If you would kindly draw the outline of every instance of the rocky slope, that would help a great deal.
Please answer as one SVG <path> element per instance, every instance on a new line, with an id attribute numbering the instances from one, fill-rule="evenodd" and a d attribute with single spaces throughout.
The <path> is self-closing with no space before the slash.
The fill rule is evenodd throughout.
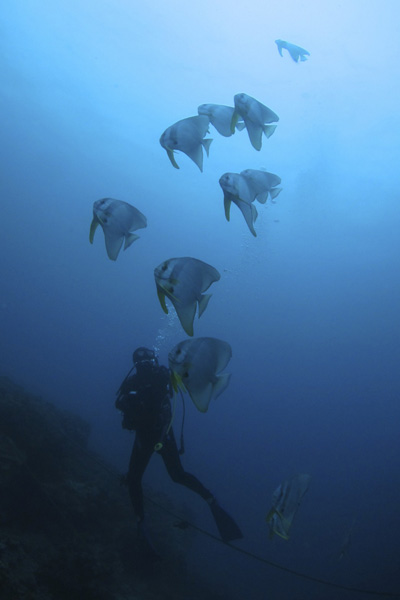
<path id="1" fill-rule="evenodd" d="M 204 582 L 190 580 L 185 567 L 185 547 L 190 543 L 191 533 L 172 526 L 175 519 L 156 506 L 152 506 L 152 518 L 161 546 L 163 559 L 156 562 L 145 559 L 136 531 L 126 488 L 120 485 L 118 473 L 98 456 L 88 450 L 89 426 L 79 417 L 59 410 L 50 403 L 31 395 L 5 377 L 0 377 L 0 597 L 4 600 L 70 600 L 77 597 L 86 600 L 215 600 L 222 598 L 206 588 Z"/>

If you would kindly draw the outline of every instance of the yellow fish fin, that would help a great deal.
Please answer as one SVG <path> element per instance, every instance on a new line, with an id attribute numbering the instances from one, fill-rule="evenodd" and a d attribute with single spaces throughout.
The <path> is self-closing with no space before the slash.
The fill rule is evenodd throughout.
<path id="1" fill-rule="evenodd" d="M 168 309 L 166 305 L 165 298 L 165 294 L 163 290 L 157 286 L 157 292 L 158 298 L 160 302 L 161 307 L 165 314 L 168 314 Z"/>
<path id="2" fill-rule="evenodd" d="M 93 243 L 94 235 L 97 228 L 100 223 L 98 219 L 94 218 L 93 219 L 90 227 L 89 240 L 91 244 Z"/>
<path id="3" fill-rule="evenodd" d="M 170 375 L 170 378 L 172 386 L 175 392 L 176 394 L 180 388 L 183 392 L 187 391 L 184 385 L 181 377 L 177 372 L 173 371 L 172 371 Z"/>
<path id="4" fill-rule="evenodd" d="M 167 154 L 172 164 L 175 168 L 179 169 L 179 167 L 177 163 L 176 162 L 174 155 L 174 151 L 168 148 L 166 149 L 167 153 Z"/>

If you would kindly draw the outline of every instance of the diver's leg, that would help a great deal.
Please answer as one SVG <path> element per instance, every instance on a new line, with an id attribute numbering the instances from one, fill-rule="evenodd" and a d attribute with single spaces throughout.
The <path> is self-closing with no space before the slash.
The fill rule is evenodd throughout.
<path id="1" fill-rule="evenodd" d="M 163 443 L 163 446 L 160 452 L 168 472 L 168 473 L 173 481 L 187 487 L 201 496 L 205 500 L 209 501 L 213 498 L 213 494 L 193 475 L 185 471 L 182 466 L 177 446 L 172 428 L 171 428 Z"/>
<path id="2" fill-rule="evenodd" d="M 129 493 L 136 517 L 137 523 L 138 538 L 142 546 L 143 557 L 152 561 L 157 560 L 160 558 L 153 545 L 144 522 L 144 507 L 143 503 L 142 478 L 146 468 L 153 453 L 155 442 L 152 435 L 146 436 L 136 434 L 135 440 L 131 455 L 127 480 Z"/>
<path id="3" fill-rule="evenodd" d="M 135 441 L 133 447 L 130 459 L 127 481 L 129 493 L 133 508 L 138 521 L 142 521 L 144 517 L 143 495 L 142 486 L 142 478 L 153 452 L 153 445 L 148 442 L 144 437 L 136 433 Z"/>
<path id="4" fill-rule="evenodd" d="M 198 494 L 208 503 L 221 537 L 224 542 L 229 542 L 243 537 L 242 533 L 236 523 L 226 511 L 222 509 L 211 492 L 193 475 L 184 471 L 181 462 L 172 428 L 165 440 L 162 448 L 160 452 L 172 481 L 182 484 Z"/>

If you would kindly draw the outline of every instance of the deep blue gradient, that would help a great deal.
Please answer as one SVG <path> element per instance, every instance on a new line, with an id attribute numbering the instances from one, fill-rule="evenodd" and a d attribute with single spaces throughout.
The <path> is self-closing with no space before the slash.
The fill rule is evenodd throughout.
<path id="1" fill-rule="evenodd" d="M 189 255 L 211 264 L 221 272 L 221 280 L 210 288 L 213 296 L 202 318 L 195 321 L 195 336 L 214 336 L 230 342 L 234 355 L 227 369 L 232 375 L 229 389 L 211 404 L 207 414 L 200 414 L 187 396 L 184 466 L 203 481 L 238 520 L 246 538 L 237 545 L 289 568 L 346 586 L 400 593 L 400 406 L 400 302 L 399 41 L 400 4 L 395 0 L 246 2 L 242 7 L 232 2 L 174 0 L 167 2 L 8 0 L 1 9 L 0 40 L 1 173 L 0 268 L 0 371 L 28 389 L 85 417 L 92 424 L 92 446 L 124 472 L 134 438 L 120 427 L 120 416 L 114 407 L 115 392 L 131 365 L 131 353 L 137 345 L 155 346 L 164 365 L 170 348 L 186 337 L 173 311 L 164 316 L 158 300 L 152 271 L 163 259 Z M 225 139 L 210 127 L 213 140 L 203 173 L 182 153 L 175 154 L 180 170 L 174 170 L 158 140 L 162 132 L 177 120 L 194 115 L 201 103 L 233 104 L 233 95 L 244 91 L 273 109 L 281 117 L 275 132 L 258 153 L 251 145 L 245 130 Z M 194 538 L 189 564 L 229 597 L 256 600 L 372 597 L 321 586 L 260 564 L 199 535 Z M 247 168 L 264 168 L 282 177 L 283 190 L 275 204 L 258 205 L 257 238 L 252 237 L 239 210 L 232 205 L 230 223 L 225 220 L 219 177 L 226 171 L 239 172 Z M 106 255 L 103 233 L 99 227 L 92 246 L 88 243 L 93 201 L 107 196 L 130 202 L 148 217 L 148 228 L 139 231 L 140 238 L 112 264 Z M 312 475 L 311 485 L 293 525 L 290 540 L 269 539 L 265 518 L 276 486 L 299 471 Z M 168 495 L 178 507 L 189 506 L 198 525 L 214 530 L 207 506 L 190 492 L 171 483 L 158 457 L 153 457 L 144 482 Z M 274 40 L 284 38 L 309 50 L 309 61 L 296 65 L 286 52 L 280 58 Z M 352 543 L 347 554 L 338 562 L 341 545 L 354 519 Z M 180 408 L 174 428 L 179 434 Z"/>

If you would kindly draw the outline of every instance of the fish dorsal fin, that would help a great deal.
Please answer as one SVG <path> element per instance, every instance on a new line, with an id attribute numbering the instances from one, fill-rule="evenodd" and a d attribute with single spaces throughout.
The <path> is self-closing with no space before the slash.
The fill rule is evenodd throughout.
<path id="1" fill-rule="evenodd" d="M 198 301 L 199 311 L 198 313 L 199 319 L 207 307 L 209 301 L 212 295 L 213 294 L 202 294 L 200 300 Z"/>
<path id="2" fill-rule="evenodd" d="M 129 233 L 129 234 L 125 236 L 125 240 L 124 249 L 125 250 L 135 241 L 141 237 L 134 233 Z"/>
<path id="3" fill-rule="evenodd" d="M 123 243 L 124 238 L 123 234 L 119 235 L 114 232 L 112 232 L 105 227 L 103 227 L 105 238 L 106 250 L 108 255 L 111 260 L 115 261 L 117 258 Z"/>
<path id="4" fill-rule="evenodd" d="M 97 228 L 99 224 L 99 221 L 95 218 L 94 217 L 91 223 L 89 236 L 89 240 L 91 244 L 93 243 L 94 235 Z"/>

